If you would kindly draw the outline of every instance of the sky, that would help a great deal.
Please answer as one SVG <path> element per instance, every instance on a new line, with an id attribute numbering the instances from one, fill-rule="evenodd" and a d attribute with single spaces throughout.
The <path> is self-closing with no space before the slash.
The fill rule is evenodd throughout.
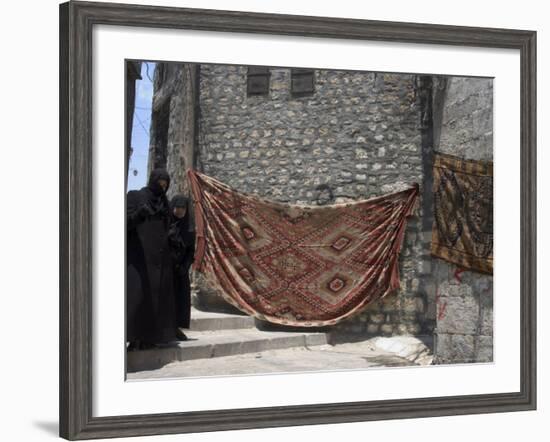
<path id="1" fill-rule="evenodd" d="M 151 115 L 153 88 L 152 80 L 155 67 L 155 63 L 151 62 L 143 62 L 141 72 L 142 79 L 136 81 L 136 96 L 135 107 L 132 130 L 132 143 L 133 152 L 129 162 L 128 185 L 128 190 L 139 189 L 145 185 L 147 180 L 147 163 L 149 144 L 149 135 L 151 120 Z"/>

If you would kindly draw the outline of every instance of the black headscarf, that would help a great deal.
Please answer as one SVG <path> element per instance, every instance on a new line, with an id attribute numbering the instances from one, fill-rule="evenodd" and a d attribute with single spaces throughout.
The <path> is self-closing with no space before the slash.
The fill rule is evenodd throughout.
<path id="1" fill-rule="evenodd" d="M 172 197 L 170 204 L 170 211 L 172 219 L 172 222 L 177 222 L 182 232 L 187 232 L 191 230 L 190 221 L 190 201 L 188 197 L 182 194 L 177 194 Z M 175 207 L 186 208 L 186 212 L 183 218 L 177 218 L 173 213 Z"/>
<path id="2" fill-rule="evenodd" d="M 170 177 L 167 171 L 161 168 L 157 168 L 152 170 L 150 174 L 147 186 L 156 196 L 158 196 L 166 193 L 166 191 L 169 187 L 170 183 Z M 163 179 L 167 181 L 167 187 L 165 191 L 159 184 L 159 181 Z"/>
<path id="3" fill-rule="evenodd" d="M 172 197 L 170 204 L 171 209 L 173 209 L 177 207 L 184 208 L 188 208 L 188 204 L 189 198 L 183 194 L 177 194 Z"/>
<path id="4" fill-rule="evenodd" d="M 170 184 L 170 179 L 169 175 L 165 169 L 158 168 L 151 171 L 147 186 L 141 190 L 144 191 L 143 196 L 150 211 L 150 215 L 161 214 L 168 222 L 170 218 L 169 211 L 169 204 L 166 195 L 166 191 Z M 162 179 L 167 181 L 167 187 L 165 191 L 158 182 Z"/>

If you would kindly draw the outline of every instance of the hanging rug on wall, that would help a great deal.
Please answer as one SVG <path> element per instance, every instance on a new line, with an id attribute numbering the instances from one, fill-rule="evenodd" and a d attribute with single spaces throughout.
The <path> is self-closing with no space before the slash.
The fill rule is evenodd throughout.
<path id="1" fill-rule="evenodd" d="M 419 193 L 418 183 L 405 190 L 359 201 L 321 206 L 296 205 L 272 201 L 237 191 L 222 182 L 189 168 L 187 172 L 193 195 L 197 242 L 193 268 L 204 274 L 206 281 L 219 291 L 225 300 L 247 314 L 268 322 L 296 326 L 321 326 L 332 325 L 361 310 L 369 303 L 387 295 L 399 287 L 398 257 L 404 237 L 407 217 L 411 216 Z"/>
<path id="2" fill-rule="evenodd" d="M 432 232 L 432 239 L 431 250 L 432 255 L 467 269 L 492 274 L 493 270 L 493 162 L 486 161 L 467 160 L 446 154 L 436 153 L 434 159 L 433 171 L 434 181 L 434 222 Z"/>

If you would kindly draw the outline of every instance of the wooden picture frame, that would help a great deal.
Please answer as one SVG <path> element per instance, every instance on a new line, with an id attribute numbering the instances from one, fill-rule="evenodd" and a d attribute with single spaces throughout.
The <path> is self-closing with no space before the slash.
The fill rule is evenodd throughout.
<path id="1" fill-rule="evenodd" d="M 536 33 L 532 31 L 451 26 L 221 11 L 72 1 L 60 5 L 60 435 L 69 440 L 303 425 L 528 410 L 536 409 Z M 519 49 L 521 57 L 521 165 L 521 290 L 520 294 L 521 312 L 521 388 L 519 392 L 506 393 L 323 404 L 122 416 L 96 417 L 92 416 L 92 259 L 92 139 L 92 27 L 97 24 L 316 37 L 493 48 Z"/>

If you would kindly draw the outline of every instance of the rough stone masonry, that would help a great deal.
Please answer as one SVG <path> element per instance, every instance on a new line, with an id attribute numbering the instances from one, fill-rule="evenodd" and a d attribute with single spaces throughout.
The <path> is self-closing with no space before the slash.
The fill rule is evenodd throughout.
<path id="1" fill-rule="evenodd" d="M 433 274 L 436 292 L 437 326 L 435 332 L 435 363 L 491 362 L 493 358 L 493 276 L 474 272 L 461 272 L 456 266 L 439 259 L 434 259 Z M 493 161 L 493 85 L 491 79 L 469 78 L 437 79 L 436 90 L 440 88 L 440 94 L 444 94 L 440 103 L 436 103 L 434 111 L 440 118 L 435 129 L 435 145 L 437 150 L 470 159 Z"/>
<path id="2" fill-rule="evenodd" d="M 325 204 L 365 198 L 390 192 L 418 181 L 421 191 L 421 202 L 416 216 L 409 220 L 400 262 L 401 290 L 369 306 L 364 312 L 334 327 L 333 334 L 361 337 L 402 334 L 420 336 L 436 336 L 435 359 L 437 363 L 486 361 L 492 359 L 492 277 L 471 272 L 458 273 L 455 267 L 430 256 L 432 216 L 431 161 L 434 150 L 476 159 L 492 159 L 492 80 L 486 79 L 444 77 L 313 69 L 313 92 L 298 96 L 292 93 L 292 70 L 288 68 L 269 68 L 269 87 L 266 95 L 247 95 L 248 66 L 161 63 L 155 71 L 149 167 L 167 166 L 173 180 L 172 192 L 188 192 L 184 172 L 186 167 L 195 167 L 239 190 L 275 200 L 301 204 Z M 194 276 L 198 292 L 197 303 L 208 309 L 217 299 L 198 274 Z"/>

